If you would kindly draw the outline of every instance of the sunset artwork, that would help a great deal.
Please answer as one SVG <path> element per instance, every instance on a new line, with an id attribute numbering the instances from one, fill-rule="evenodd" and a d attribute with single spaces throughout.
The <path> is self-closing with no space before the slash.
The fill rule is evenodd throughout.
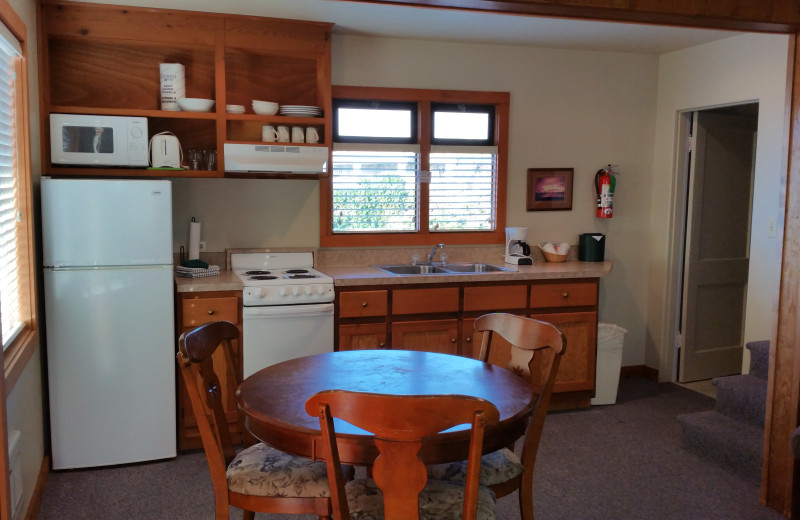
<path id="1" fill-rule="evenodd" d="M 572 210 L 572 190 L 574 169 L 570 168 L 528 168 L 527 173 L 527 211 L 554 210 Z"/>
<path id="2" fill-rule="evenodd" d="M 553 176 L 551 177 L 545 177 L 537 178 L 535 182 L 535 199 L 538 201 L 563 201 L 565 197 L 566 183 L 564 177 L 560 176 Z"/>

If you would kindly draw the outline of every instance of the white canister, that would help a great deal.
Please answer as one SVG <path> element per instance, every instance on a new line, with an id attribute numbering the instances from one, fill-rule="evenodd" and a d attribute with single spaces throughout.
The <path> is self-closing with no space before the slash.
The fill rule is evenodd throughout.
<path id="1" fill-rule="evenodd" d="M 161 109 L 168 111 L 179 111 L 180 109 L 177 103 L 177 98 L 185 98 L 185 69 L 183 65 L 178 63 L 161 63 L 160 68 L 161 102 Z"/>

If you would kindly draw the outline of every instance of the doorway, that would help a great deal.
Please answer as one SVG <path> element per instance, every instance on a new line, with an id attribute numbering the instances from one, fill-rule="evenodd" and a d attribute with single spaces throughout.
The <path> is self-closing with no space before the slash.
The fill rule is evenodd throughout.
<path id="1" fill-rule="evenodd" d="M 741 373 L 744 342 L 744 327 L 748 274 L 753 182 L 758 112 L 758 103 L 749 103 L 686 113 L 682 114 L 687 146 L 683 162 L 685 169 L 683 248 L 676 331 L 677 380 L 683 383 Z"/>

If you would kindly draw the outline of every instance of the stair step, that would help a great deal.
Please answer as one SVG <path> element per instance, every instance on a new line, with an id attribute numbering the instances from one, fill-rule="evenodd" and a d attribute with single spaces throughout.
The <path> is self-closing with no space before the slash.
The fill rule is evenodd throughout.
<path id="1" fill-rule="evenodd" d="M 681 414 L 677 418 L 683 429 L 682 441 L 685 449 L 717 463 L 749 480 L 756 482 L 761 480 L 763 440 L 764 434 L 763 430 L 745 422 L 736 420 L 715 411 L 705 411 L 689 414 Z"/>
<path id="2" fill-rule="evenodd" d="M 716 378 L 711 381 L 716 388 L 716 400 L 715 411 L 732 418 L 745 421 L 760 428 L 764 427 L 766 408 L 767 383 L 764 379 L 751 375 L 736 375 Z"/>
<path id="3" fill-rule="evenodd" d="M 747 342 L 746 347 L 750 352 L 750 374 L 766 381 L 768 377 L 770 341 L 768 340 L 759 341 Z"/>

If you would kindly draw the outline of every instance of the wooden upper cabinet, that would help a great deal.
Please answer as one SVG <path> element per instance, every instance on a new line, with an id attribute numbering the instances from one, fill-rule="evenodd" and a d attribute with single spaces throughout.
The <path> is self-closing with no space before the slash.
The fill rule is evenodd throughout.
<path id="1" fill-rule="evenodd" d="M 317 128 L 320 143 L 293 146 L 331 146 L 331 31 L 333 24 L 224 14 L 82 3 L 59 0 L 42 0 L 39 24 L 42 164 L 46 175 L 117 176 L 165 176 L 165 171 L 140 168 L 53 167 L 50 160 L 49 114 L 56 113 L 147 117 L 149 137 L 161 132 L 173 132 L 184 149 L 216 150 L 218 159 L 216 169 L 168 171 L 169 176 L 198 177 L 225 177 L 224 142 L 261 144 L 261 126 L 268 124 Z M 216 100 L 210 112 L 161 111 L 160 67 L 161 63 L 179 63 L 184 65 L 186 97 Z M 265 116 L 253 113 L 252 100 L 272 101 L 282 105 L 319 106 L 323 111 L 322 117 Z M 227 114 L 227 104 L 244 105 L 245 114 Z M 297 178 L 319 178 L 305 173 Z M 288 177 L 292 174 L 278 174 L 273 176 Z"/>

